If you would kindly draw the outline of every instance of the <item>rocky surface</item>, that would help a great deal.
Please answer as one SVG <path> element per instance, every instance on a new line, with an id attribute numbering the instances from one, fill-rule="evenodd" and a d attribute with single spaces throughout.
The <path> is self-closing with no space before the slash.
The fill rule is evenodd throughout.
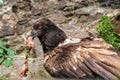
<path id="1" fill-rule="evenodd" d="M 119 28 L 120 20 L 120 12 L 119 14 L 120 8 L 120 0 L 10 0 L 3 6 L 1 6 L 0 11 L 0 39 L 8 42 L 9 45 L 10 43 L 10 47 L 17 52 L 16 55 L 16 56 L 13 61 L 14 65 L 8 68 L 7 69 L 4 65 L 0 65 L 0 80 L 5 80 L 6 78 L 10 79 L 17 78 L 17 74 L 23 63 L 24 58 L 23 57 L 25 54 L 25 45 L 22 38 L 22 35 L 30 30 L 31 30 L 32 23 L 33 23 L 41 17 L 46 17 L 53 21 L 57 26 L 63 30 L 64 30 L 68 37 L 82 38 L 89 37 L 97 37 L 96 28 L 98 25 L 100 16 L 105 15 L 112 17 L 113 23 L 117 26 L 115 30 L 116 32 L 120 33 L 120 26 Z M 28 77 L 29 79 L 34 78 L 50 77 L 48 75 L 43 68 L 43 64 L 42 66 L 43 60 L 43 54 L 41 46 L 37 38 L 35 39 L 36 45 L 36 47 L 31 52 L 29 64 L 29 68 Z M 14 35 L 17 34 L 18 36 Z"/>

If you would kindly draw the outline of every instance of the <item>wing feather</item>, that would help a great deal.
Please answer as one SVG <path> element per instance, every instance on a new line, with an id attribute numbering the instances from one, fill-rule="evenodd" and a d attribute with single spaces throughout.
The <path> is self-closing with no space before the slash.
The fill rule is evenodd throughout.
<path id="1" fill-rule="evenodd" d="M 120 57 L 117 52 L 117 51 L 114 50 L 114 47 L 112 50 L 112 46 L 102 41 L 91 40 L 93 41 L 87 41 L 89 42 L 84 41 L 80 43 L 76 44 L 71 44 L 56 48 L 54 51 L 54 55 L 53 53 L 54 58 L 50 58 L 45 64 L 47 64 L 47 67 L 52 67 L 48 69 L 51 70 L 52 73 L 54 77 L 58 77 L 69 78 L 77 78 L 86 77 L 88 76 L 93 77 L 95 73 L 96 74 L 101 77 L 105 79 L 106 80 L 116 80 L 120 74 L 120 66 L 119 61 L 120 63 Z M 47 63 L 49 62 L 53 62 L 51 64 Z M 53 66 L 55 70 L 52 69 Z M 55 64 L 57 65 L 54 65 Z M 54 76 L 55 75 L 57 76 Z"/>

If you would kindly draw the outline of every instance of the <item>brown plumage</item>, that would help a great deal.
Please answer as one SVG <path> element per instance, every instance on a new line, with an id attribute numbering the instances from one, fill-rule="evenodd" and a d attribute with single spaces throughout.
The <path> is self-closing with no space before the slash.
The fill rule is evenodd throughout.
<path id="1" fill-rule="evenodd" d="M 80 42 L 76 43 L 72 43 L 60 46 L 58 46 L 59 44 L 64 42 L 67 37 L 66 36 L 64 32 L 60 29 L 53 23 L 48 19 L 44 18 L 43 18 L 38 21 L 34 23 L 32 32 L 32 36 L 34 37 L 38 37 L 42 45 L 44 53 L 44 66 L 48 73 L 52 76 L 58 78 L 75 78 L 92 77 L 99 76 L 106 80 L 116 80 L 120 75 L 120 59 L 119 52 L 114 49 L 110 44 L 105 43 L 105 42 L 98 39 L 82 39 Z"/>

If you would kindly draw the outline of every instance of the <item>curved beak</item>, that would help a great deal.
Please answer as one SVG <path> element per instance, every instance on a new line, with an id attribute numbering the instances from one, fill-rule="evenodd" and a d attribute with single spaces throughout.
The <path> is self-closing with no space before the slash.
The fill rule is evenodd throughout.
<path id="1" fill-rule="evenodd" d="M 32 38 L 33 39 L 38 36 L 37 35 L 37 34 L 32 31 L 31 30 L 31 35 L 30 35 Z"/>
<path id="2" fill-rule="evenodd" d="M 40 30 L 38 31 L 31 31 L 31 35 L 30 35 L 32 38 L 33 40 L 35 37 L 42 36 L 40 35 L 44 34 L 44 32 Z"/>

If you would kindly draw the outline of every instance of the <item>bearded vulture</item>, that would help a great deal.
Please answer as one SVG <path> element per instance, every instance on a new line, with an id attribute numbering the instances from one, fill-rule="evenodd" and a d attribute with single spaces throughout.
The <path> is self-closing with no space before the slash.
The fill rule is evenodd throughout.
<path id="1" fill-rule="evenodd" d="M 100 39 L 99 38 L 97 39 L 86 38 L 79 40 L 81 39 L 68 39 L 64 31 L 63 31 L 58 27 L 50 20 L 46 18 L 41 18 L 41 19 L 36 21 L 33 25 L 31 35 L 33 39 L 36 37 L 39 39 L 43 48 L 44 54 L 44 66 L 47 72 L 53 77 L 57 78 L 80 79 L 85 77 L 89 78 L 89 77 L 93 78 L 97 76 L 98 76 L 104 79 L 105 80 L 116 80 L 120 78 L 120 59 L 119 52 L 113 48 L 110 44 L 106 43 Z"/>

